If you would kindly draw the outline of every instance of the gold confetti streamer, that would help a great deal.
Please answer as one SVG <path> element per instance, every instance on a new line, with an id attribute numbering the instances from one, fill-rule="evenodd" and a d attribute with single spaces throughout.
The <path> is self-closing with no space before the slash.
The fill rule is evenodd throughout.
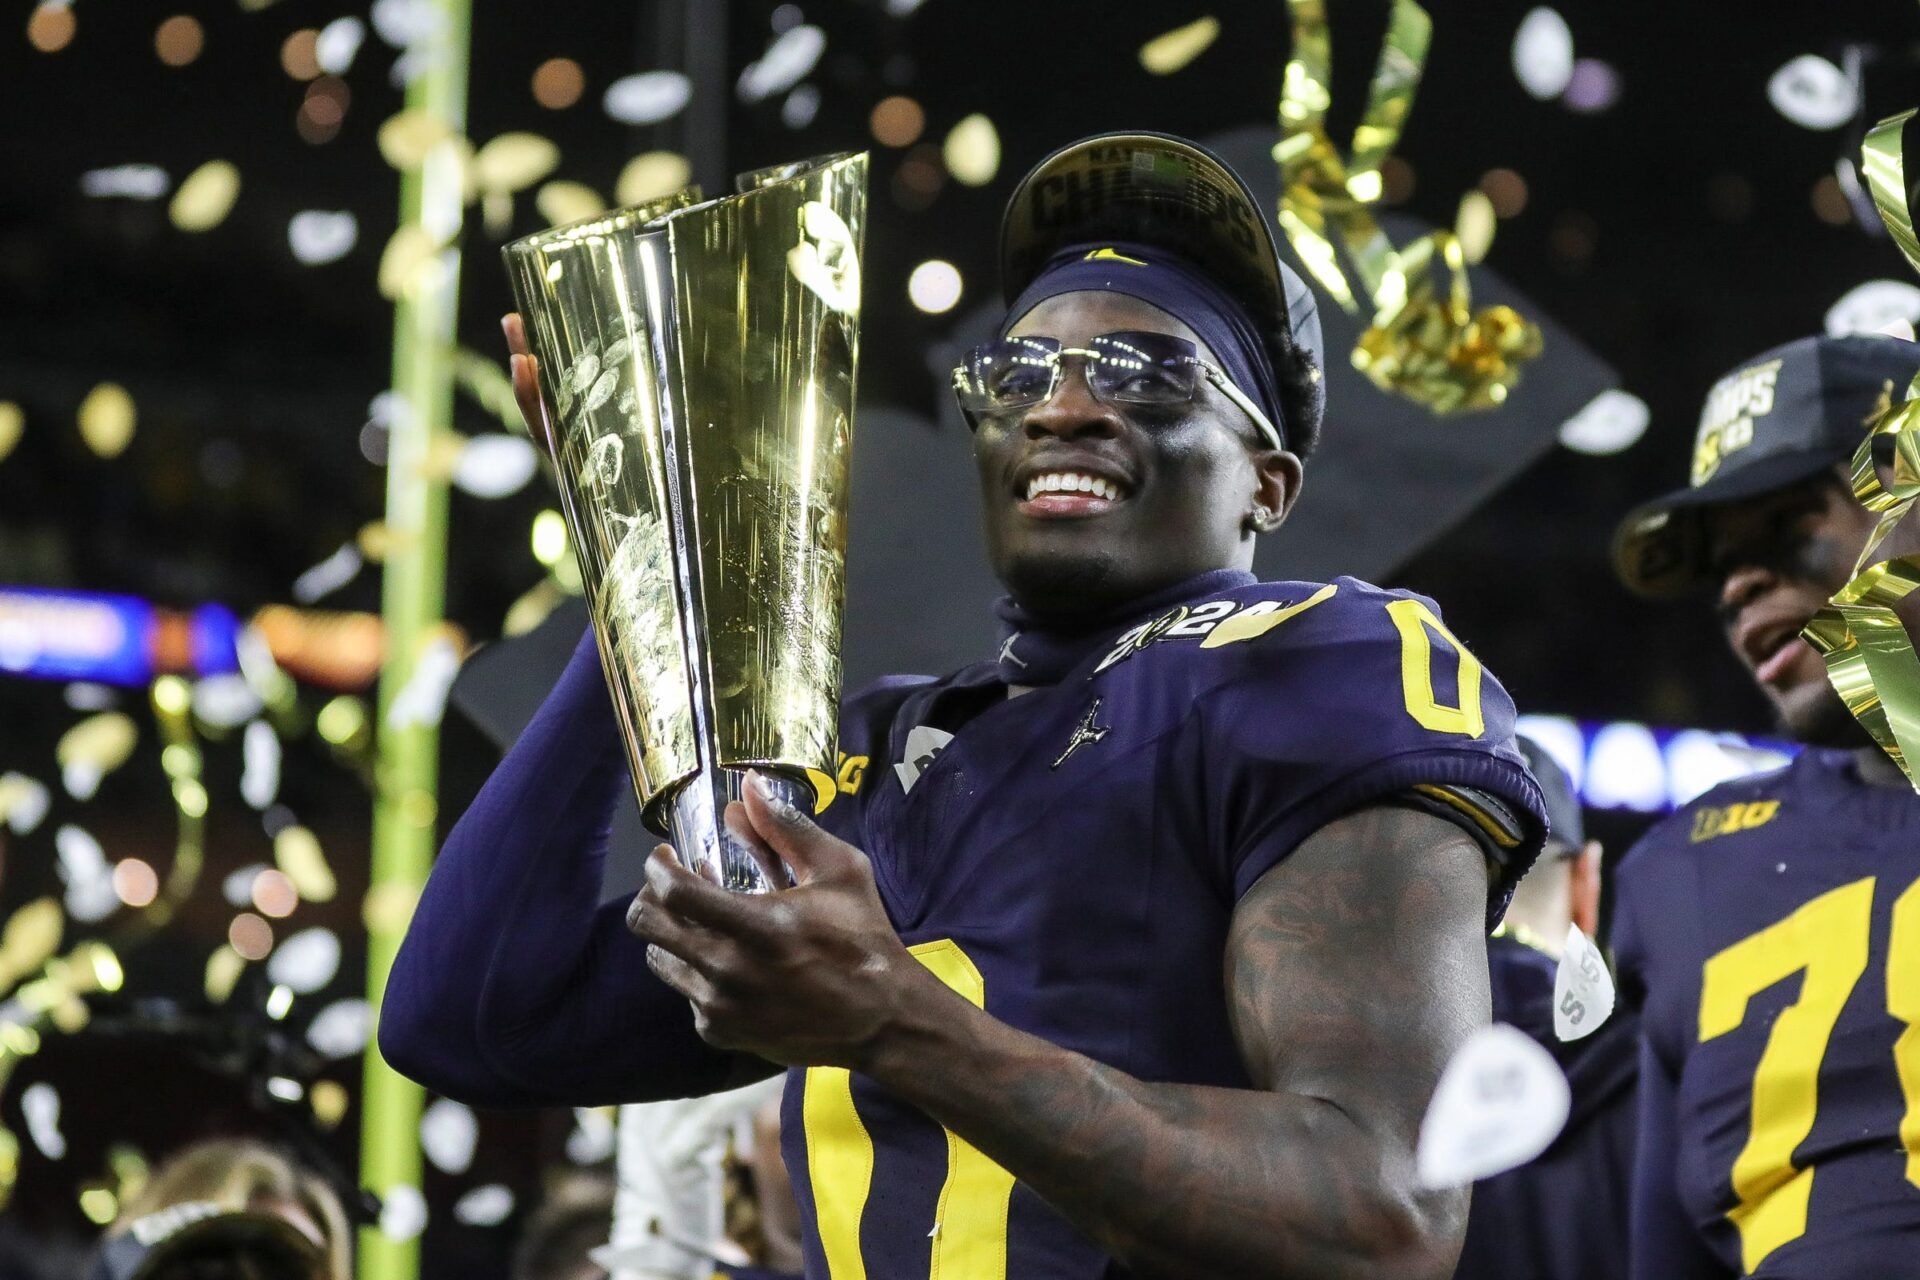
<path id="1" fill-rule="evenodd" d="M 1897 527 L 1907 520 L 1920 494 L 1920 376 L 1916 376 L 1900 404 L 1892 405 L 1876 419 L 1852 459 L 1852 489 L 1863 506 L 1879 515 L 1879 523 L 1854 567 L 1854 576 L 1810 621 L 1801 634 L 1823 657 L 1830 682 L 1853 716 L 1917 789 L 1920 783 L 1920 656 L 1897 610 L 1920 583 L 1920 555 L 1902 555 L 1872 563 Z M 1880 217 L 1910 265 L 1920 272 L 1920 244 L 1907 201 L 1901 135 L 1913 110 L 1880 121 L 1863 142 L 1862 171 Z"/>
<path id="2" fill-rule="evenodd" d="M 94 387 L 81 404 L 77 416 L 78 427 L 83 441 L 92 452 L 105 460 L 120 456 L 130 442 L 136 426 L 136 409 L 131 395 L 120 384 L 104 382 Z"/>
<path id="3" fill-rule="evenodd" d="M 58 741 L 55 752 L 56 760 L 63 771 L 84 767 L 100 777 L 112 773 L 129 759 L 138 739 L 138 730 L 131 718 L 118 711 L 106 711 L 87 718 L 68 729 Z"/>
<path id="4" fill-rule="evenodd" d="M 14 450 L 24 432 L 25 418 L 20 406 L 10 401 L 0 401 L 0 461 L 4 461 Z"/>
<path id="5" fill-rule="evenodd" d="M 317 838 L 312 831 L 303 826 L 291 825 L 284 828 L 274 837 L 273 846 L 275 862 L 279 869 L 292 883 L 300 898 L 305 901 L 319 903 L 330 902 L 337 893 L 337 883 Z"/>
<path id="6" fill-rule="evenodd" d="M 64 932 L 65 916 L 58 899 L 44 896 L 21 907 L 14 912 L 0 933 L 0 994 L 8 991 L 26 975 L 39 969 L 58 949 Z"/>
<path id="7" fill-rule="evenodd" d="M 1397 144 L 1413 103 L 1430 43 L 1431 20 L 1414 0 L 1395 0 L 1361 120 L 1344 157 L 1327 132 L 1326 115 L 1331 103 L 1331 44 L 1324 0 L 1288 0 L 1293 26 L 1293 55 L 1286 67 L 1279 109 L 1281 136 L 1273 152 L 1282 174 L 1277 220 L 1310 273 L 1344 310 L 1359 314 L 1364 300 L 1373 317 L 1352 354 L 1353 365 L 1379 386 L 1445 415 L 1502 404 L 1526 361 L 1540 354 L 1539 330 L 1507 306 L 1474 309 L 1466 267 L 1486 254 L 1493 228 L 1477 202 L 1465 201 L 1454 231 L 1438 230 L 1396 249 L 1372 216 L 1383 189 L 1380 168 Z"/>
<path id="8" fill-rule="evenodd" d="M 1207 16 L 1148 40 L 1139 50 L 1139 62 L 1149 73 L 1160 76 L 1171 75 L 1187 66 L 1216 41 L 1220 31 L 1218 18 Z"/>
<path id="9" fill-rule="evenodd" d="M 211 160 L 194 170 L 175 192 L 170 205 L 170 218 L 178 229 L 192 233 L 209 231 L 218 226 L 229 214 L 239 195 L 241 180 L 239 170 L 229 161 Z"/>

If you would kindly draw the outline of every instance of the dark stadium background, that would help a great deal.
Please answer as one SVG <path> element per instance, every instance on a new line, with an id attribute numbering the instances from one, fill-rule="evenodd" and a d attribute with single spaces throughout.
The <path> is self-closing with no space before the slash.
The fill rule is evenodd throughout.
<path id="1" fill-rule="evenodd" d="M 377 126 L 401 106 L 373 37 L 346 78 L 353 98 L 337 139 L 310 146 L 293 131 L 305 87 L 279 70 L 285 36 L 366 6 L 295 0 L 245 13 L 230 0 L 113 6 L 81 2 L 78 38 L 56 55 L 30 48 L 15 5 L 0 28 L 0 396 L 26 409 L 28 432 L 0 469 L 0 583 L 125 592 L 174 606 L 220 601 L 246 616 L 380 515 L 383 474 L 356 447 L 371 398 L 387 385 L 391 313 L 373 281 L 395 205 L 396 177 L 374 147 Z M 1705 386 L 1747 354 L 1820 328 L 1826 308 L 1858 282 L 1907 275 L 1886 239 L 1819 216 L 1814 189 L 1858 143 L 1857 127 L 1816 133 L 1769 106 L 1767 78 L 1796 54 L 1870 50 L 1869 114 L 1920 103 L 1912 59 L 1920 12 L 1907 3 L 1565 3 L 1577 51 L 1618 71 L 1618 103 L 1590 114 L 1528 96 L 1510 64 L 1522 0 L 1436 0 L 1430 65 L 1399 154 L 1413 180 L 1399 210 L 1441 224 L 1488 170 L 1511 169 L 1526 182 L 1525 209 L 1501 223 L 1488 266 L 1599 355 L 1653 411 L 1647 436 L 1621 455 L 1591 458 L 1553 446 L 1456 526 L 1434 530 L 1388 581 L 1428 593 L 1527 711 L 1764 733 L 1767 716 L 1700 606 L 1647 607 L 1615 585 L 1604 559 L 1613 522 L 1635 499 L 1680 483 Z M 849 646 L 871 662 L 893 653 L 971 655 L 987 627 L 962 584 L 979 582 L 967 525 L 964 435 L 940 415 L 936 356 L 958 318 L 996 297 L 992 253 L 1000 207 L 1017 175 L 1054 145 L 1089 131 L 1138 126 L 1198 136 L 1271 123 L 1287 43 L 1284 6 L 1271 2 L 1121 4 L 930 0 L 906 17 L 854 0 L 799 5 L 827 34 L 817 118 L 798 132 L 781 123 L 779 99 L 743 106 L 731 85 L 771 39 L 772 0 L 483 6 L 475 17 L 470 137 L 533 129 L 560 145 L 560 175 L 607 192 L 628 157 L 656 147 L 690 151 L 710 190 L 733 171 L 829 150 L 874 148 L 860 388 L 865 421 L 888 431 L 887 526 L 858 531 L 901 575 L 890 601 L 850 618 Z M 98 1173 L 114 1140 L 160 1149 L 210 1122 L 249 1123 L 237 1091 L 169 1052 L 130 1056 L 84 1038 L 55 1041 L 15 1079 L 0 1112 L 18 1133 L 20 1086 L 38 1078 L 58 1083 L 70 1152 L 56 1163 L 25 1147 L 17 1221 L 80 1231 L 73 1189 Z M 448 612 L 474 638 L 495 637 L 506 608 L 541 577 L 525 532 L 551 492 L 539 478 L 513 498 L 453 497 Z M 566 1117 L 485 1116 L 476 1168 L 458 1178 L 428 1173 L 427 1275 L 500 1275 L 499 1233 L 453 1225 L 446 1208 L 465 1187 L 500 1180 L 527 1202 L 543 1160 L 560 1160 Z M 354 937 L 364 876 L 367 790 L 316 746 L 290 743 L 284 789 L 343 877 L 339 899 L 302 917 Z M 925 147 L 973 111 L 996 122 L 1005 154 L 994 183 L 914 195 L 897 175 L 927 152 L 874 145 L 868 113 L 889 94 L 911 95 L 926 111 Z M 216 233 L 185 236 L 167 221 L 166 204 L 87 197 L 80 175 L 116 163 L 153 162 L 180 176 L 215 154 L 240 167 L 242 201 Z M 83 819 L 112 854 L 169 855 L 173 812 L 157 769 L 114 776 Z M 75 719 L 55 685 L 0 679 L 0 767 L 48 776 L 54 739 Z M 230 912 L 209 892 L 141 956 L 141 987 L 191 997 Z M 615 125 L 598 107 L 605 85 L 633 71 L 675 65 L 706 77 L 689 112 L 647 129 Z M 495 355 L 508 295 L 494 236 L 469 217 L 459 332 L 463 344 Z M 1336 122 L 1350 128 L 1386 10 L 1373 0 L 1340 0 L 1333 8 Z M 127 453 L 103 462 L 70 429 L 81 396 L 109 376 L 135 393 L 141 424 Z M 5 909 L 53 886 L 51 829 L 82 808 L 57 792 L 53 815 L 31 839 L 0 838 Z M 287 252 L 286 219 L 301 208 L 352 209 L 362 230 L 345 260 L 314 269 Z M 458 815 L 494 758 L 484 737 L 453 713 L 444 730 L 442 825 Z M 1149 37 L 1211 13 L 1223 35 L 1187 69 L 1163 79 L 1143 72 L 1136 51 Z M 214 807 L 208 881 L 264 855 L 254 814 Z M 926 316 L 907 303 L 907 273 L 930 256 L 958 266 L 967 294 L 948 316 Z M 583 64 L 586 96 L 566 111 L 541 108 L 527 89 L 535 65 L 562 54 Z M 205 54 L 180 70 L 155 60 L 154 23 L 176 11 L 204 23 Z M 1423 519 L 1420 478 L 1389 469 L 1366 482 L 1380 519 Z M 378 577 L 368 571 L 325 605 L 377 610 Z M 1617 851 L 1646 819 L 1617 813 L 1593 821 Z M 209 753 L 209 787 L 230 795 L 237 754 Z M 1379 428 L 1335 402 L 1328 434 Z M 351 941 L 333 994 L 353 993 L 362 957 Z M 1399 427 L 1471 438 L 1474 419 Z M 523 193 L 513 234 L 545 225 Z M 459 424 L 484 431 L 487 415 L 463 397 Z M 334 1145 L 351 1159 L 352 1115 Z"/>

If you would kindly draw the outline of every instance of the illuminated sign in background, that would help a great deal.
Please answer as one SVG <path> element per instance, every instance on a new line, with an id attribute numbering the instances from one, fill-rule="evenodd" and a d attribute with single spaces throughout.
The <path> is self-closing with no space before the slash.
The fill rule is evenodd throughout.
<path id="1" fill-rule="evenodd" d="M 1565 769 L 1584 805 L 1591 808 L 1660 813 L 1676 808 L 1721 782 L 1783 767 L 1801 748 L 1783 740 L 1693 729 L 1657 728 L 1635 722 L 1591 722 L 1556 716 L 1525 715 L 1518 717 L 1518 731 L 1534 740 Z"/>

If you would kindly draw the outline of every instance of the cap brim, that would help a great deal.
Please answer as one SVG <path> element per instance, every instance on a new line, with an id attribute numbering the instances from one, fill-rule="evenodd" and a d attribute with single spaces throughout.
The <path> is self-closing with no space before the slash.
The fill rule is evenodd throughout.
<path id="1" fill-rule="evenodd" d="M 1156 245 L 1196 263 L 1242 299 L 1265 326 L 1290 334 L 1294 345 L 1320 356 L 1322 344 L 1316 297 L 1302 278 L 1281 264 L 1271 226 L 1242 179 L 1223 161 L 1198 143 L 1145 130 L 1099 134 L 1070 144 L 1047 156 L 1024 177 L 1008 201 L 1001 232 L 1001 276 L 1006 299 L 1011 304 L 1053 256 L 1071 245 L 1106 240 Z"/>
<path id="2" fill-rule="evenodd" d="M 1707 530 L 1703 515 L 1717 506 L 1758 497 L 1820 474 L 1843 460 L 1831 448 L 1780 453 L 1718 474 L 1699 486 L 1675 491 L 1634 508 L 1617 528 L 1613 544 L 1613 562 L 1618 577 L 1632 592 L 1650 599 L 1674 598 L 1709 584 Z"/>

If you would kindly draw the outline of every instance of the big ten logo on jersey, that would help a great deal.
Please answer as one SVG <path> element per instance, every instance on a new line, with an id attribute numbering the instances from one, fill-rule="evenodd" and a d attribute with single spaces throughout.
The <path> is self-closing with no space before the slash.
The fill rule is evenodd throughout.
<path id="1" fill-rule="evenodd" d="M 1771 413 L 1775 402 L 1775 386 L 1782 361 L 1774 360 L 1729 374 L 1713 387 L 1704 406 L 1698 431 L 1690 482 L 1696 487 L 1712 477 L 1727 457 L 1751 445 L 1754 437 L 1754 420 Z"/>
<path id="2" fill-rule="evenodd" d="M 1780 808 L 1780 800 L 1763 800 L 1716 808 L 1704 808 L 1696 812 L 1691 834 L 1691 841 L 1697 843 L 1718 837 L 1756 829 L 1772 821 Z"/>
<path id="3" fill-rule="evenodd" d="M 844 752 L 838 752 L 834 775 L 829 775 L 824 771 L 809 769 L 808 776 L 815 789 L 815 813 L 823 812 L 837 794 L 853 795 L 858 793 L 870 761 L 869 755 L 850 756 Z"/>
<path id="4" fill-rule="evenodd" d="M 1124 632 L 1111 650 L 1096 667 L 1094 674 L 1164 641 L 1198 639 L 1202 648 L 1213 648 L 1255 638 L 1333 596 L 1338 588 L 1329 584 L 1302 601 L 1291 603 L 1273 600 L 1256 601 L 1243 606 L 1231 600 L 1211 601 L 1192 606 L 1184 605 Z"/>

